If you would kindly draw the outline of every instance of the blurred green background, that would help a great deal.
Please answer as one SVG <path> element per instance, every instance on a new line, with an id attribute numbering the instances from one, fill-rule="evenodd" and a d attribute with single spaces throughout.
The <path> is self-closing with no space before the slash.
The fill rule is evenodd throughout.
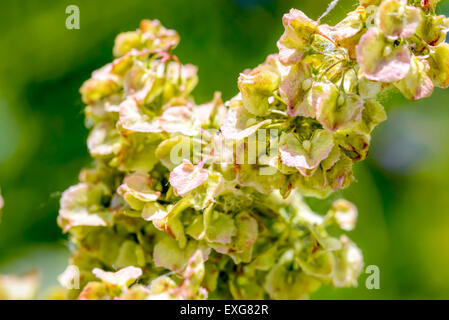
<path id="1" fill-rule="evenodd" d="M 262 62 L 267 54 L 276 52 L 276 41 L 282 33 L 281 16 L 292 7 L 299 8 L 315 19 L 325 10 L 329 0 L 179 0 L 37 1 L 2 1 L 0 15 L 0 184 L 5 201 L 4 215 L 0 227 L 0 273 L 18 273 L 37 267 L 44 276 L 43 290 L 56 283 L 56 276 L 64 270 L 68 255 L 68 243 L 55 223 L 61 191 L 76 183 L 79 170 L 90 163 L 85 142 L 87 136 L 78 89 L 92 71 L 111 61 L 113 41 L 116 33 L 136 29 L 141 18 L 159 19 L 165 26 L 179 31 L 182 40 L 176 51 L 182 62 L 199 66 L 200 83 L 194 93 L 198 103 L 211 99 L 215 90 L 221 90 L 225 99 L 231 98 L 237 91 L 236 82 L 239 72 Z M 377 265 L 380 269 L 380 290 L 369 290 L 365 287 L 366 273 L 361 275 L 358 288 L 335 290 L 324 286 L 311 298 L 334 299 L 440 299 L 449 297 L 449 90 L 436 90 L 431 98 L 412 103 L 392 94 L 387 104 L 390 119 L 378 127 L 374 134 L 369 159 L 356 166 L 357 183 L 324 202 L 309 201 L 317 209 L 327 206 L 332 199 L 343 196 L 354 202 L 360 211 L 357 229 L 349 234 L 363 251 L 366 265 Z M 356 0 L 341 0 L 336 8 L 323 22 L 334 24 L 357 5 Z M 80 7 L 80 30 L 67 30 L 65 26 L 65 9 L 70 3 Z M 442 1 L 438 11 L 449 15 L 449 2 Z"/>

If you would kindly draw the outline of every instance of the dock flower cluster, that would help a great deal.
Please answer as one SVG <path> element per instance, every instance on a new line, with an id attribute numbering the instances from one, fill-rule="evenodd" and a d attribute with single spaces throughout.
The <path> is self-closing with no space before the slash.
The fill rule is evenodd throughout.
<path id="1" fill-rule="evenodd" d="M 175 31 L 166 29 L 157 21 L 143 21 L 137 31 L 122 33 L 116 39 L 114 50 L 115 60 L 93 73 L 80 90 L 85 104 L 86 123 L 90 130 L 87 144 L 96 166 L 82 170 L 79 183 L 62 194 L 58 223 L 74 244 L 74 251 L 68 268 L 60 279 L 78 278 L 79 288 L 70 288 L 65 294 L 68 299 L 305 299 L 323 284 L 341 287 L 356 285 L 363 266 L 362 252 L 343 232 L 353 230 L 358 213 L 354 205 L 343 199 L 335 201 L 324 216 L 316 214 L 304 203 L 303 196 L 325 197 L 333 191 L 346 187 L 353 180 L 352 165 L 366 157 L 373 128 L 386 119 L 385 111 L 376 98 L 379 92 L 394 85 L 410 100 L 429 96 L 434 86 L 448 87 L 448 50 L 445 43 L 446 18 L 434 14 L 434 2 L 376 1 L 365 1 L 336 26 L 324 25 L 293 9 L 282 18 L 285 30 L 278 43 L 279 52 L 254 69 L 243 72 L 238 79 L 239 94 L 224 104 L 218 92 L 210 103 L 197 105 L 191 94 L 197 82 L 196 66 L 182 64 L 172 52 L 180 39 Z"/>

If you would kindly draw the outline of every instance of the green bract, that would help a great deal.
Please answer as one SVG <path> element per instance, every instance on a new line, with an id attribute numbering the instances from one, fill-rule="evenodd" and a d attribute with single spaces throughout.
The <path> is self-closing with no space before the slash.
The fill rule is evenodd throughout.
<path id="1" fill-rule="evenodd" d="M 441 43 L 447 30 L 445 17 L 433 15 L 434 3 L 399 0 L 365 1 L 338 24 L 331 26 L 310 19 L 301 11 L 293 9 L 282 18 L 285 31 L 278 42 L 279 54 L 269 55 L 264 63 L 241 74 L 238 80 L 239 93 L 224 104 L 217 92 L 212 102 L 197 105 L 191 94 L 197 82 L 196 67 L 181 64 L 171 51 L 179 42 L 177 32 L 163 28 L 158 21 L 143 21 L 137 31 L 120 34 L 115 41 L 113 62 L 94 72 L 81 88 L 87 124 L 91 131 L 88 140 L 89 153 L 96 159 L 96 166 L 82 171 L 79 184 L 68 189 L 62 196 L 58 222 L 76 246 L 70 264 L 79 270 L 80 289 L 69 289 L 66 297 L 84 299 L 267 299 L 305 299 L 322 284 L 331 284 L 337 287 L 356 285 L 363 266 L 362 252 L 344 235 L 334 236 L 329 231 L 331 225 L 347 232 L 354 228 L 357 215 L 355 205 L 341 199 L 334 202 L 325 216 L 315 214 L 303 201 L 304 196 L 325 197 L 353 182 L 353 164 L 367 157 L 372 129 L 387 118 L 384 109 L 376 99 L 379 92 L 387 88 L 397 88 L 408 99 L 420 99 L 431 95 L 434 86 L 449 87 L 449 51 L 447 43 Z M 63 284 L 74 274 L 69 268 L 60 279 Z M 367 10 L 372 5 L 378 10 Z"/>

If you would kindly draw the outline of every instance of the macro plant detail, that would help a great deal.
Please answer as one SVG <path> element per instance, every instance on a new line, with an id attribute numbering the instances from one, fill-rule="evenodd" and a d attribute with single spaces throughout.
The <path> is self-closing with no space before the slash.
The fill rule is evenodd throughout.
<path id="1" fill-rule="evenodd" d="M 195 66 L 182 64 L 173 52 L 179 41 L 178 33 L 163 27 L 157 20 L 141 22 L 138 30 L 117 35 L 113 51 L 116 60 L 93 73 L 80 89 L 85 107 L 86 124 L 90 130 L 87 145 L 96 165 L 80 172 L 80 183 L 69 188 L 62 196 L 58 222 L 63 231 L 68 232 L 75 248 L 69 264 L 79 270 L 80 288 L 60 292 L 68 299 L 305 299 L 323 284 L 341 287 L 356 285 L 363 266 L 362 251 L 345 235 L 331 230 L 351 231 L 355 226 L 357 211 L 354 205 L 343 199 L 335 201 L 325 216 L 313 213 L 302 197 L 326 197 L 334 191 L 347 187 L 354 179 L 352 170 L 353 164 L 367 157 L 372 129 L 387 118 L 384 109 L 377 99 L 379 93 L 395 88 L 411 101 L 428 97 L 435 87 L 449 87 L 449 48 L 445 40 L 449 20 L 435 14 L 436 1 L 362 0 L 359 6 L 338 24 L 330 26 L 309 18 L 299 10 L 293 9 L 283 17 L 284 32 L 278 42 L 279 53 L 268 56 L 264 63 L 251 70 L 244 71 L 238 78 L 239 94 L 225 103 L 218 92 L 210 103 L 196 105 L 192 93 L 198 81 Z M 60 276 L 61 282 L 73 278 L 73 267 Z"/>

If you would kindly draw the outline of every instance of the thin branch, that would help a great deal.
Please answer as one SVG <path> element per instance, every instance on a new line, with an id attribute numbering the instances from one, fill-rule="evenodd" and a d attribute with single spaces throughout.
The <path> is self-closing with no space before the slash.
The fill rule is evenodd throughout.
<path id="1" fill-rule="evenodd" d="M 319 23 L 320 22 L 322 18 L 323 18 L 331 12 L 336 6 L 338 4 L 339 0 L 333 0 L 328 6 L 326 10 L 318 19 Z"/>

